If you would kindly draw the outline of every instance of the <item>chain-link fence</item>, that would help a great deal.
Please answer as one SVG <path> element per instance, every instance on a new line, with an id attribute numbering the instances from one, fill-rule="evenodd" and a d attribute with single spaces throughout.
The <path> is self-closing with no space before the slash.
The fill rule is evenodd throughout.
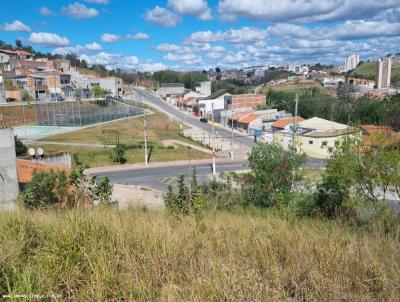
<path id="1" fill-rule="evenodd" d="M 40 104 L 36 104 L 36 119 L 38 125 L 55 126 L 67 126 L 71 127 L 88 125 L 105 122 L 127 117 L 139 115 L 143 113 L 143 109 L 135 106 L 124 104 L 120 102 L 111 100 L 113 101 L 93 101 L 71 102 L 46 103 Z"/>

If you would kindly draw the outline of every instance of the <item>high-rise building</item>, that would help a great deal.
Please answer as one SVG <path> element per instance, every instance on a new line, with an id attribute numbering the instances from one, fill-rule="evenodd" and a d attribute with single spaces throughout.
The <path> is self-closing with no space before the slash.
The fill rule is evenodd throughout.
<path id="1" fill-rule="evenodd" d="M 376 78 L 376 88 L 379 89 L 388 89 L 390 88 L 391 76 L 391 68 L 392 62 L 390 57 L 386 57 L 379 59 L 377 67 Z"/>
<path id="2" fill-rule="evenodd" d="M 345 63 L 344 70 L 346 72 L 355 69 L 359 63 L 360 59 L 359 60 L 359 55 L 354 54 L 345 59 Z"/>

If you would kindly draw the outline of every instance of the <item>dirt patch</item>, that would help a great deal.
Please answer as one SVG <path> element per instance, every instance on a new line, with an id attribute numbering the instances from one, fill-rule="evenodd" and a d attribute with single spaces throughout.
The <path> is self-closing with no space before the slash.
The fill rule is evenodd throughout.
<path id="1" fill-rule="evenodd" d="M 138 207 L 159 208 L 163 208 L 164 204 L 161 192 L 152 189 L 147 187 L 139 186 L 132 186 L 128 185 L 114 184 L 112 198 L 113 201 L 118 201 L 118 208 Z"/>

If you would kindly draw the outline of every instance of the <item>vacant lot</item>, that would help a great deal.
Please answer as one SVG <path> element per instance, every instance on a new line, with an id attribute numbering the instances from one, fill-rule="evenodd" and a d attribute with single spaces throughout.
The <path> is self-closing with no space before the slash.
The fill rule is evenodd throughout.
<path id="1" fill-rule="evenodd" d="M 397 301 L 400 294 L 400 244 L 398 238 L 380 233 L 369 232 L 328 221 L 310 220 L 287 220 L 266 212 L 234 214 L 224 213 L 207 214 L 199 224 L 192 217 L 176 217 L 161 211 L 150 211 L 128 210 L 124 211 L 81 209 L 68 211 L 61 211 L 1 213 L 0 221 L 0 295 L 9 294 L 27 295 L 52 293 L 62 299 L 77 301 L 283 301 Z"/>

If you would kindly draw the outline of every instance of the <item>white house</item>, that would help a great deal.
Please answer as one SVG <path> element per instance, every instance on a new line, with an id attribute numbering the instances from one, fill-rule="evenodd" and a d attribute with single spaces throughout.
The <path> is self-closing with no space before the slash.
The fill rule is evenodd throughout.
<path id="1" fill-rule="evenodd" d="M 200 98 L 198 98 L 198 102 L 200 109 L 200 116 L 203 117 L 207 117 L 211 115 L 212 113 L 213 108 L 214 110 L 214 116 L 219 115 L 221 111 L 225 109 L 225 96 L 227 96 L 231 95 L 227 90 L 221 89 L 206 97 Z M 217 117 L 216 120 L 220 120 Z"/>

